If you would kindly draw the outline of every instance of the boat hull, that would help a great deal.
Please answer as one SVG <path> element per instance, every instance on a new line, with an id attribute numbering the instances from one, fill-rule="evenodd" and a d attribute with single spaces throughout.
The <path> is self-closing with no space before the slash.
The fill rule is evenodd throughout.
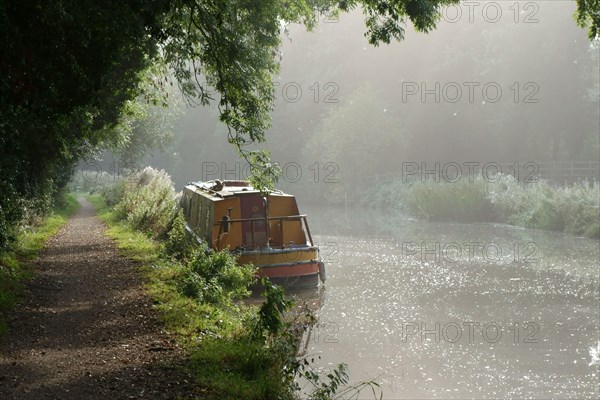
<path id="1" fill-rule="evenodd" d="M 305 247 L 278 249 L 266 249 L 254 251 L 245 251 L 240 254 L 238 263 L 242 264 L 251 263 L 258 268 L 258 277 L 267 277 L 274 283 L 286 286 L 302 287 L 317 286 L 319 283 L 319 276 L 320 268 L 323 268 L 319 260 L 318 248 L 314 246 L 307 246 Z"/>

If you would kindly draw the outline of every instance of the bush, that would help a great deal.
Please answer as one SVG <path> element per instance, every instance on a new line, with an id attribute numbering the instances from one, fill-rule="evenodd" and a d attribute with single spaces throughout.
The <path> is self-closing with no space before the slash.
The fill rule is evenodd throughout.
<path id="1" fill-rule="evenodd" d="M 503 176 L 494 186 L 494 190 L 490 191 L 490 198 L 501 218 L 512 224 L 533 228 L 555 230 L 563 230 L 569 233 L 596 238 L 600 238 L 600 189 L 597 183 L 579 183 L 569 186 L 562 187 L 552 186 L 546 180 L 526 185 L 520 184 L 511 176 Z"/>
<path id="2" fill-rule="evenodd" d="M 16 193 L 12 185 L 0 180 L 0 255 L 4 252 L 8 251 L 12 245 L 16 237 L 18 230 L 18 225 L 23 217 L 22 201 Z"/>
<path id="3" fill-rule="evenodd" d="M 115 206 L 123 199 L 124 195 L 125 187 L 124 179 L 120 179 L 113 184 L 101 189 L 100 194 L 104 199 L 107 205 L 111 206 Z"/>
<path id="4" fill-rule="evenodd" d="M 497 211 L 501 220 L 507 221 L 511 224 L 533 228 L 550 229 L 560 229 L 561 223 L 556 208 L 555 200 L 553 191 L 547 183 L 543 183 L 527 186 L 522 185 L 511 176 L 500 176 L 497 181 L 492 184 L 494 190 L 490 190 L 489 196 Z"/>
<path id="5" fill-rule="evenodd" d="M 584 235 L 593 238 L 600 239 L 600 186 L 596 183 L 589 183 L 586 182 L 563 188 L 558 203 L 557 208 L 561 215 L 564 228 L 565 231 L 577 235 Z"/>
<path id="6" fill-rule="evenodd" d="M 208 250 L 206 243 L 200 243 L 187 232 L 185 228 L 186 224 L 183 214 L 183 209 L 179 208 L 171 226 L 163 251 L 164 256 L 173 258 L 176 260 L 183 261 L 189 259 L 195 250 L 200 248 Z"/>
<path id="7" fill-rule="evenodd" d="M 112 191 L 112 201 L 116 202 L 115 209 L 117 216 L 128 221 L 133 228 L 150 234 L 156 238 L 165 238 L 176 216 L 176 196 L 173 184 L 169 175 L 163 170 L 159 171 L 148 166 L 142 171 L 135 173 L 116 184 Z"/>
<path id="8" fill-rule="evenodd" d="M 180 281 L 179 288 L 182 294 L 194 298 L 200 303 L 204 302 L 217 305 L 230 305 L 233 300 L 248 296 L 250 292 L 247 288 L 253 283 L 256 270 L 252 265 L 237 265 L 237 257 L 225 250 L 217 252 L 195 248 L 188 259 L 183 262 L 183 273 Z"/>
<path id="9" fill-rule="evenodd" d="M 405 201 L 407 210 L 416 216 L 430 220 L 441 221 L 471 222 L 482 221 L 493 221 L 495 217 L 494 209 L 487 195 L 487 183 L 480 177 L 471 182 L 467 180 L 460 180 L 456 183 L 428 181 L 420 182 L 414 182 L 411 186 Z"/>
<path id="10" fill-rule="evenodd" d="M 410 189 L 410 185 L 400 180 L 396 180 L 390 182 L 382 183 L 376 182 L 377 186 L 375 190 L 368 190 L 361 193 L 360 200 L 360 205 L 385 209 L 402 209 L 407 193 Z"/>
<path id="11" fill-rule="evenodd" d="M 185 260 L 190 256 L 193 249 L 199 246 L 199 243 L 197 242 L 187 234 L 185 227 L 186 223 L 183 212 L 183 209 L 179 208 L 175 218 L 173 221 L 171 229 L 168 234 L 168 238 L 165 244 L 164 250 L 166 255 L 174 258 L 178 260 Z"/>

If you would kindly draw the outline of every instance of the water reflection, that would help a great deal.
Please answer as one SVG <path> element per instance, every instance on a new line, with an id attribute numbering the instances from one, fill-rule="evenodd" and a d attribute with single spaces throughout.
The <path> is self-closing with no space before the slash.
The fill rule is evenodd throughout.
<path id="1" fill-rule="evenodd" d="M 292 285 L 284 286 L 286 297 L 294 301 L 296 308 L 301 307 L 304 305 L 314 313 L 317 315 L 324 303 L 326 298 L 326 287 L 322 285 L 315 287 L 295 287 Z M 265 300 L 263 294 L 264 288 L 261 284 L 257 284 L 251 287 L 251 296 L 243 301 L 247 304 L 258 305 L 262 304 Z"/>
<path id="2" fill-rule="evenodd" d="M 364 210 L 309 209 L 302 207 L 308 213 L 312 231 L 328 263 L 327 300 L 320 311 L 320 321 L 336 328 L 335 335 L 310 341 L 309 352 L 323 355 L 323 367 L 330 367 L 342 362 L 348 363 L 353 380 L 369 380 L 379 376 L 384 390 L 384 398 L 547 397 L 598 398 L 598 344 L 599 322 L 599 242 L 554 232 L 539 231 L 494 224 L 435 224 Z"/>

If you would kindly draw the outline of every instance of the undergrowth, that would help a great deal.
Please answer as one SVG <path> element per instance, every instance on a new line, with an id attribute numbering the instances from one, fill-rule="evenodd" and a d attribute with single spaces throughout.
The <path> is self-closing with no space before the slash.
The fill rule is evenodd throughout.
<path id="1" fill-rule="evenodd" d="M 495 220 L 495 216 L 493 206 L 487 195 L 488 189 L 486 183 L 482 179 L 471 183 L 467 180 L 462 180 L 455 183 L 442 183 L 430 181 L 413 183 L 405 200 L 407 209 L 415 216 L 436 221 L 487 222 Z"/>

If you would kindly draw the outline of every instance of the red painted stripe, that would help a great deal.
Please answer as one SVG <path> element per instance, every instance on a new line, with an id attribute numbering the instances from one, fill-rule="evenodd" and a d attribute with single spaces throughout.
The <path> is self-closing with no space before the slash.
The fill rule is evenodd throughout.
<path id="1" fill-rule="evenodd" d="M 261 277 L 265 276 L 270 277 L 291 277 L 317 273 L 319 272 L 319 267 L 317 262 L 313 262 L 315 263 L 310 263 L 291 266 L 272 267 L 264 268 L 259 268 L 258 275 Z"/>

